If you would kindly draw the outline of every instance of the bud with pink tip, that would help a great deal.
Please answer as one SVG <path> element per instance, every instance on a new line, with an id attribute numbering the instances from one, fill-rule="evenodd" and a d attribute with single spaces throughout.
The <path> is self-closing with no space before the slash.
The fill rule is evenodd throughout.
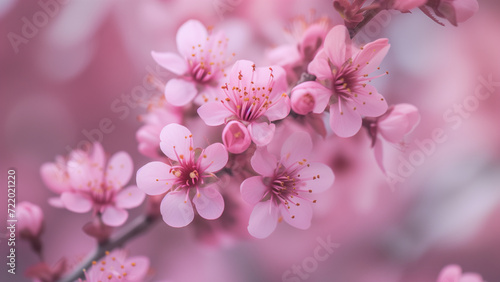
<path id="1" fill-rule="evenodd" d="M 18 226 L 21 237 L 30 240 L 37 238 L 41 234 L 42 230 L 44 217 L 42 211 L 40 207 L 30 202 L 25 201 L 20 203 L 19 203 L 16 210 L 16 214 L 18 222 Z"/>
<path id="2" fill-rule="evenodd" d="M 241 122 L 233 120 L 228 123 L 225 127 L 223 131 L 222 136 L 223 142 L 229 152 L 237 154 L 244 152 L 250 145 L 252 141 L 248 130 Z"/>
<path id="3" fill-rule="evenodd" d="M 305 115 L 311 112 L 318 113 L 322 113 L 325 109 L 328 104 L 329 99 L 331 95 L 331 90 L 318 83 L 310 81 L 308 81 L 298 85 L 294 87 L 291 93 L 291 107 L 296 114 Z"/>

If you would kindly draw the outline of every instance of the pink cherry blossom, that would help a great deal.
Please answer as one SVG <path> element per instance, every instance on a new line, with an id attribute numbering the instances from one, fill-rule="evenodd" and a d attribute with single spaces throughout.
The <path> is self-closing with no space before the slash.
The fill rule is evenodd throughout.
<path id="1" fill-rule="evenodd" d="M 116 282 L 120 281 L 127 282 L 139 282 L 144 281 L 148 273 L 150 263 L 148 258 L 144 256 L 136 256 L 128 258 L 126 252 L 122 250 L 114 250 L 112 253 L 106 252 L 106 256 L 97 262 L 94 261 L 91 268 L 87 270 L 84 270 L 86 282 L 94 282 L 105 281 Z"/>
<path id="2" fill-rule="evenodd" d="M 315 203 L 316 199 L 311 199 L 311 194 L 321 192 L 329 188 L 333 184 L 334 176 L 331 168 L 321 163 L 309 162 L 305 159 L 311 151 L 313 145 L 310 135 L 304 132 L 296 132 L 285 141 L 281 149 L 281 155 L 279 160 L 264 148 L 258 148 L 251 160 L 251 164 L 254 170 L 261 175 L 248 178 L 242 182 L 240 188 L 243 200 L 255 206 L 250 216 L 248 228 L 249 233 L 256 238 L 264 238 L 270 235 L 275 229 L 280 218 L 289 224 L 300 229 L 308 229 L 310 225 L 312 216 L 312 208 L 311 203 Z"/>
<path id="3" fill-rule="evenodd" d="M 133 163 L 128 153 L 122 151 L 114 154 L 107 162 L 104 150 L 100 143 L 94 143 L 92 151 L 74 150 L 65 161 L 62 157 L 56 158 L 56 163 L 46 163 L 42 165 L 41 170 L 42 179 L 48 187 L 60 194 L 59 198 L 54 199 L 50 202 L 56 206 L 65 208 L 76 213 L 84 213 L 93 209 L 94 214 L 99 214 L 106 225 L 113 226 L 120 226 L 128 219 L 128 209 L 140 206 L 146 195 L 134 185 L 123 188 L 130 180 L 133 170 Z"/>
<path id="4" fill-rule="evenodd" d="M 44 216 L 42 211 L 39 206 L 27 201 L 24 201 L 17 204 L 16 211 L 16 217 L 18 221 L 17 227 L 21 236 L 28 238 L 36 238 L 41 234 L 43 225 Z"/>
<path id="5" fill-rule="evenodd" d="M 216 179 L 214 173 L 224 168 L 228 160 L 228 154 L 224 146 L 220 143 L 212 144 L 200 152 L 193 147 L 193 136 L 187 128 L 178 124 L 169 124 L 162 129 L 160 136 L 161 141 L 160 146 L 163 153 L 175 163 L 169 164 L 157 161 L 149 163 L 140 168 L 137 173 L 137 183 L 139 188 L 149 195 L 156 195 L 168 192 L 162 201 L 160 209 L 164 220 L 168 225 L 175 227 L 182 227 L 188 225 L 194 218 L 192 203 L 196 206 L 198 214 L 205 219 L 216 219 L 221 215 L 224 208 L 224 202 L 220 193 L 216 190 L 215 185 L 207 182 Z M 194 194 L 192 202 L 189 197 Z"/>
<path id="6" fill-rule="evenodd" d="M 206 29 L 202 23 L 196 20 L 189 20 L 179 28 L 176 38 L 178 51 L 180 55 L 173 53 L 161 53 L 153 51 L 152 55 L 155 61 L 160 65 L 178 76 L 168 81 L 165 87 L 165 96 L 168 102 L 175 106 L 182 106 L 187 104 L 197 97 L 195 101 L 199 104 L 215 95 L 214 92 L 218 91 L 218 80 L 224 76 L 224 68 L 227 64 L 229 60 L 225 55 L 228 40 L 222 31 L 214 34 Z"/>
<path id="7" fill-rule="evenodd" d="M 252 141 L 249 133 L 247 129 L 241 122 L 233 120 L 228 123 L 225 127 L 222 134 L 223 143 L 226 147 L 228 151 L 232 153 L 237 154 L 244 152 L 250 145 Z"/>
<path id="8" fill-rule="evenodd" d="M 286 117 L 290 111 L 290 106 L 289 99 L 286 93 L 287 89 L 286 76 L 284 69 L 278 66 L 257 68 L 253 62 L 244 60 L 239 60 L 234 65 L 229 76 L 229 82 L 225 83 L 219 95 L 215 99 L 204 104 L 198 109 L 198 113 L 207 125 L 211 126 L 215 126 L 227 123 L 231 120 L 237 120 L 246 126 L 253 142 L 258 146 L 263 146 L 269 144 L 273 137 L 275 128 L 274 124 L 269 122 L 282 119 Z"/>
<path id="9" fill-rule="evenodd" d="M 382 171 L 386 172 L 383 163 L 383 143 L 386 142 L 393 144 L 402 144 L 404 137 L 412 132 L 418 124 L 420 120 L 420 115 L 418 109 L 414 106 L 410 104 L 396 104 L 398 105 L 391 106 L 385 114 L 377 118 L 366 118 L 363 120 L 363 124 L 368 130 L 369 135 L 372 139 L 372 145 L 374 148 L 375 157 L 378 164 Z"/>
<path id="10" fill-rule="evenodd" d="M 456 265 L 449 265 L 444 268 L 443 268 L 438 277 L 437 282 L 483 282 L 481 275 L 474 273 L 462 273 L 462 270 L 460 266 Z"/>
<path id="11" fill-rule="evenodd" d="M 349 33 L 345 26 L 339 25 L 332 28 L 326 37 L 323 50 L 319 51 L 315 58 L 308 66 L 308 71 L 316 76 L 319 83 L 331 90 L 329 94 L 325 92 L 318 92 L 317 97 L 326 96 L 330 103 L 330 125 L 333 131 L 340 137 L 350 137 L 358 132 L 362 123 L 362 116 L 375 117 L 382 115 L 387 109 L 387 101 L 379 94 L 375 88 L 366 83 L 377 77 L 369 77 L 369 74 L 376 70 L 388 51 L 390 46 L 387 39 L 379 39 L 368 44 L 359 50 L 352 45 Z M 326 101 L 322 97 L 319 101 Z"/>

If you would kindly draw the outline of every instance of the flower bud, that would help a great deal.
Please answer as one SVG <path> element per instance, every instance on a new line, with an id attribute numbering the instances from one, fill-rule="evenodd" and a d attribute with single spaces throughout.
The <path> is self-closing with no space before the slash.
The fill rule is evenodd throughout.
<path id="1" fill-rule="evenodd" d="M 305 115 L 311 112 L 319 113 L 323 112 L 328 103 L 329 98 L 331 94 L 331 90 L 327 89 L 322 85 L 317 82 L 313 81 L 308 81 L 298 85 L 294 87 L 291 93 L 291 106 L 294 112 L 298 114 Z"/>
<path id="2" fill-rule="evenodd" d="M 237 154 L 244 152 L 250 145 L 252 141 L 249 133 L 246 127 L 242 123 L 233 120 L 228 123 L 224 129 L 222 135 L 223 142 L 229 152 Z"/>
<path id="3" fill-rule="evenodd" d="M 42 231 L 43 221 L 43 213 L 40 207 L 36 205 L 26 201 L 25 201 L 18 204 L 16 210 L 16 214 L 18 222 L 18 226 L 21 237 L 25 238 L 29 240 L 36 238 L 40 235 Z"/>

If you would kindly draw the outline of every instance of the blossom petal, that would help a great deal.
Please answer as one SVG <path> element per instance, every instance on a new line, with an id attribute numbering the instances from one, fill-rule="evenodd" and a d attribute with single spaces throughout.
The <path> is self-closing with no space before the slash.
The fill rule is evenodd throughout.
<path id="1" fill-rule="evenodd" d="M 224 105 L 219 101 L 215 102 L 208 102 L 199 107 L 197 111 L 202 120 L 209 126 L 216 126 L 225 123 L 226 119 L 232 115 L 232 113 L 224 107 Z"/>
<path id="2" fill-rule="evenodd" d="M 324 51 L 334 66 L 339 67 L 343 65 L 352 55 L 351 50 L 351 41 L 349 33 L 347 29 L 344 25 L 336 25 L 329 31 L 325 39 L 324 46 Z"/>
<path id="3" fill-rule="evenodd" d="M 251 164 L 253 169 L 258 173 L 263 176 L 270 176 L 274 175 L 275 170 L 277 167 L 277 160 L 275 156 L 267 151 L 266 147 L 257 148 L 257 149 L 251 159 Z"/>
<path id="4" fill-rule="evenodd" d="M 313 210 L 311 204 L 305 200 L 298 198 L 294 198 L 294 202 L 300 206 L 290 203 L 290 207 L 289 209 L 283 205 L 280 205 L 280 211 L 283 218 L 285 222 L 296 228 L 304 230 L 308 229 L 311 225 L 311 221 L 313 213 Z"/>
<path id="5" fill-rule="evenodd" d="M 232 86 L 245 85 L 250 85 L 252 81 L 256 81 L 254 79 L 255 70 L 255 66 L 254 62 L 247 60 L 239 60 L 235 62 L 229 75 L 229 81 Z"/>
<path id="6" fill-rule="evenodd" d="M 277 225 L 279 210 L 277 206 L 271 201 L 267 201 L 265 202 L 261 202 L 256 204 L 250 216 L 248 228 L 249 233 L 253 236 L 257 238 L 262 239 L 268 237 L 275 229 Z"/>
<path id="7" fill-rule="evenodd" d="M 287 138 L 283 145 L 281 149 L 281 161 L 284 166 L 288 167 L 297 162 L 300 161 L 309 156 L 309 155 L 312 150 L 313 144 L 311 138 L 309 134 L 305 132 L 295 132 Z"/>
<path id="8" fill-rule="evenodd" d="M 181 26 L 178 30 L 176 36 L 176 41 L 178 50 L 180 54 L 187 58 L 192 54 L 193 47 L 205 42 L 208 35 L 207 31 L 204 25 L 200 21 L 196 20 L 189 20 Z"/>
<path id="9" fill-rule="evenodd" d="M 194 98 L 198 92 L 194 82 L 188 81 L 184 79 L 170 79 L 166 84 L 164 92 L 166 100 L 171 104 L 175 106 L 183 106 L 191 102 Z"/>
<path id="10" fill-rule="evenodd" d="M 369 43 L 365 45 L 363 49 L 357 55 L 353 61 L 353 64 L 358 64 L 361 66 L 359 71 L 363 74 L 369 74 L 376 70 L 384 59 L 390 48 L 390 44 L 388 43 L 388 39 L 382 38 Z"/>
<path id="11" fill-rule="evenodd" d="M 204 169 L 205 172 L 216 172 L 222 169 L 227 164 L 228 158 L 228 154 L 226 149 L 224 145 L 220 143 L 215 143 L 210 145 L 202 152 L 200 157 L 202 158 L 200 163 L 200 167 Z"/>
<path id="12" fill-rule="evenodd" d="M 481 275 L 474 273 L 465 273 L 460 279 L 458 282 L 482 282 L 485 280 L 483 280 Z"/>
<path id="13" fill-rule="evenodd" d="M 115 153 L 110 159 L 107 165 L 106 171 L 106 175 L 105 184 L 113 187 L 117 189 L 122 187 L 128 183 L 133 173 L 133 162 L 129 154 L 123 151 Z"/>
<path id="14" fill-rule="evenodd" d="M 289 97 L 285 94 L 287 93 L 282 93 L 283 96 L 276 102 L 271 105 L 266 111 L 264 115 L 271 121 L 279 120 L 283 119 L 289 115 L 291 107 Z"/>
<path id="15" fill-rule="evenodd" d="M 48 199 L 48 203 L 53 207 L 60 208 L 64 208 L 64 205 L 60 197 L 52 197 Z"/>
<path id="16" fill-rule="evenodd" d="M 383 157 L 383 141 L 379 138 L 378 137 L 373 148 L 374 150 L 375 159 L 379 167 L 382 171 L 385 175 L 386 173 L 386 171 L 384 166 Z"/>
<path id="17" fill-rule="evenodd" d="M 69 178 L 64 170 L 59 167 L 54 163 L 44 163 L 40 169 L 40 173 L 43 181 L 48 188 L 54 192 L 58 194 L 62 193 L 70 188 L 70 183 Z"/>
<path id="18" fill-rule="evenodd" d="M 104 210 L 101 217 L 103 221 L 103 223 L 109 226 L 114 226 L 112 227 L 120 226 L 124 224 L 128 217 L 128 212 L 124 209 L 109 205 Z"/>
<path id="19" fill-rule="evenodd" d="M 192 205 L 190 200 L 186 197 L 186 193 L 182 192 L 169 192 L 164 198 L 161 203 L 160 209 L 163 219 L 167 224 L 173 227 L 182 227 L 186 226 L 191 223 L 194 217 L 194 213 Z"/>
<path id="20" fill-rule="evenodd" d="M 249 178 L 248 178 L 243 181 L 240 186 L 240 190 L 241 194 L 243 200 L 252 205 L 254 205 L 261 201 L 265 194 L 269 189 L 263 182 L 263 178 L 260 176 L 254 176 Z"/>
<path id="21" fill-rule="evenodd" d="M 323 49 L 318 52 L 313 60 L 309 63 L 308 68 L 308 72 L 311 74 L 315 75 L 319 80 L 323 80 L 332 78 L 332 71 L 328 62 L 328 58 L 326 53 L 325 53 L 324 49 Z"/>
<path id="22" fill-rule="evenodd" d="M 127 278 L 126 276 L 127 281 L 143 281 L 146 276 L 148 271 L 149 271 L 150 262 L 148 257 L 142 256 L 135 256 L 133 257 L 127 258 L 123 264 L 124 266 L 124 272 L 128 273 L 127 274 Z"/>
<path id="23" fill-rule="evenodd" d="M 354 102 L 346 102 L 347 107 L 351 110 L 356 111 L 360 115 L 371 117 L 376 117 L 380 116 L 386 112 L 388 108 L 387 102 L 385 98 L 380 94 L 377 91 L 374 87 L 370 85 L 366 85 L 359 93 L 357 97 L 353 97 Z"/>
<path id="24" fill-rule="evenodd" d="M 304 167 L 299 173 L 301 182 L 305 184 L 307 188 L 301 188 L 304 189 L 310 190 L 314 193 L 322 192 L 330 188 L 334 182 L 335 177 L 332 169 L 328 166 L 322 163 L 310 163 L 309 165 Z"/>
<path id="25" fill-rule="evenodd" d="M 420 115 L 417 108 L 410 104 L 396 104 L 392 109 L 390 113 L 385 115 L 379 120 L 378 125 L 378 132 L 383 138 L 392 143 L 397 143 L 403 140 L 404 136 L 410 133 L 420 121 Z"/>
<path id="26" fill-rule="evenodd" d="M 191 149 L 193 144 L 192 139 L 192 135 L 189 129 L 181 125 L 174 123 L 165 126 L 162 130 L 160 134 L 160 147 L 164 154 L 169 158 L 173 160 L 177 160 L 182 155 L 186 157 L 190 156 L 190 147 Z"/>
<path id="27" fill-rule="evenodd" d="M 147 194 L 150 195 L 158 195 L 164 193 L 170 189 L 171 189 L 175 182 L 174 176 L 169 173 L 171 167 L 163 162 L 156 161 L 148 163 L 142 167 L 137 171 L 136 179 L 137 187 Z"/>
<path id="28" fill-rule="evenodd" d="M 330 105 L 330 125 L 333 131 L 340 137 L 350 137 L 356 134 L 360 129 L 362 124 L 362 120 L 358 112 L 355 111 L 351 108 L 347 108 L 345 103 L 340 100 L 338 104 L 334 104 Z M 342 105 L 342 111 L 339 109 L 339 103 Z"/>
<path id="29" fill-rule="evenodd" d="M 457 265 L 449 265 L 447 266 L 441 270 L 440 274 L 439 274 L 437 282 L 457 281 L 459 281 L 460 278 L 462 274 L 462 269 Z"/>
<path id="30" fill-rule="evenodd" d="M 145 193 L 134 185 L 128 187 L 124 189 L 118 193 L 115 199 L 116 206 L 120 208 L 129 209 L 134 208 L 140 205 L 144 200 L 146 196 Z"/>
<path id="31" fill-rule="evenodd" d="M 267 122 L 264 122 L 260 123 L 253 123 L 251 124 L 247 127 L 252 138 L 252 141 L 258 146 L 264 146 L 269 144 L 272 140 L 274 136 L 275 129 L 275 125 L 272 123 L 268 124 Z"/>
<path id="32" fill-rule="evenodd" d="M 188 69 L 188 67 L 185 60 L 178 55 L 174 53 L 169 53 L 171 52 L 164 53 L 152 51 L 151 54 L 153 58 L 159 65 L 175 74 L 180 75 L 182 75 L 186 73 Z"/>
<path id="33" fill-rule="evenodd" d="M 84 213 L 90 211 L 93 205 L 92 201 L 86 197 L 78 193 L 69 192 L 65 192 L 61 194 L 61 200 L 65 208 L 73 212 L 80 213 Z"/>
<path id="34" fill-rule="evenodd" d="M 204 218 L 211 220 L 216 219 L 220 217 L 224 209 L 224 201 L 222 196 L 219 191 L 218 191 L 212 186 L 209 186 L 198 189 L 199 193 L 197 193 L 193 199 L 193 202 L 199 215 Z"/>

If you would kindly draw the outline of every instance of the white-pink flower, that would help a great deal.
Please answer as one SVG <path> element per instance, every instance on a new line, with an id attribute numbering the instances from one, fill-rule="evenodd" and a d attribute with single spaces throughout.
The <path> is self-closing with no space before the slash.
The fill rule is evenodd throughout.
<path id="1" fill-rule="evenodd" d="M 129 182 L 133 172 L 133 163 L 128 153 L 122 151 L 114 154 L 107 162 L 104 150 L 100 143 L 94 143 L 91 152 L 80 150 L 75 150 L 71 152 L 67 159 L 56 157 L 56 163 L 46 163 L 42 165 L 41 170 L 42 179 L 49 188 L 60 195 L 59 199 L 51 199 L 50 203 L 57 207 L 63 207 L 73 212 L 84 213 L 93 209 L 95 214 L 99 214 L 106 225 L 113 226 L 120 226 L 128 219 L 128 209 L 140 206 L 146 195 L 134 185 L 122 188 Z"/>
<path id="2" fill-rule="evenodd" d="M 224 207 L 224 200 L 213 184 L 209 184 L 208 180 L 216 179 L 214 173 L 224 168 L 228 160 L 228 154 L 224 146 L 220 143 L 213 143 L 203 150 L 198 150 L 193 147 L 193 136 L 187 128 L 178 124 L 169 124 L 162 129 L 160 136 L 161 141 L 160 146 L 163 153 L 175 163 L 169 164 L 161 162 L 150 162 L 139 169 L 137 173 L 137 186 L 149 195 L 157 195 L 168 192 L 161 202 L 161 213 L 164 221 L 169 225 L 175 227 L 182 227 L 187 225 L 194 219 L 193 202 L 199 215 L 206 219 L 216 219 L 222 214 Z M 193 199 L 191 204 L 191 196 Z"/>
<path id="3" fill-rule="evenodd" d="M 165 87 L 165 96 L 168 102 L 175 106 L 182 106 L 189 103 L 198 96 L 198 99 L 194 101 L 199 104 L 213 97 L 218 89 L 218 80 L 224 76 L 224 68 L 228 63 L 228 59 L 225 54 L 228 40 L 222 32 L 211 34 L 202 23 L 196 20 L 189 20 L 179 28 L 176 38 L 179 55 L 171 52 L 161 53 L 153 51 L 152 55 L 154 59 L 158 64 L 179 76 L 168 81 Z"/>
<path id="4" fill-rule="evenodd" d="M 121 281 L 124 282 L 140 282 L 144 281 L 148 273 L 150 263 L 148 258 L 144 256 L 138 256 L 127 258 L 126 252 L 122 250 L 115 250 L 110 253 L 107 251 L 105 257 L 98 261 L 94 261 L 91 268 L 87 270 L 84 270 L 85 276 L 85 282 L 98 282 L 102 281 L 117 282 Z"/>
<path id="5" fill-rule="evenodd" d="M 252 168 L 261 175 L 248 178 L 242 182 L 240 188 L 243 199 L 254 207 L 250 217 L 248 228 L 249 233 L 256 238 L 264 238 L 270 235 L 275 229 L 280 217 L 289 224 L 300 229 L 306 229 L 310 227 L 312 215 L 312 208 L 311 203 L 315 203 L 316 199 L 311 198 L 311 194 L 321 192 L 331 187 L 334 180 L 334 175 L 330 167 L 321 163 L 308 162 L 306 158 L 310 154 L 313 145 L 309 134 L 302 132 L 295 132 L 284 143 L 281 150 L 281 155 L 279 160 L 264 148 L 258 148 L 251 160 Z"/>
<path id="6" fill-rule="evenodd" d="M 198 109 L 198 113 L 208 126 L 215 126 L 227 123 L 232 120 L 237 120 L 247 127 L 249 133 L 252 140 L 256 145 L 261 146 L 267 145 L 273 138 L 275 129 L 275 125 L 269 122 L 285 118 L 289 114 L 290 108 L 289 98 L 286 93 L 287 89 L 286 76 L 284 69 L 278 66 L 257 68 L 253 62 L 245 60 L 239 60 L 234 65 L 229 76 L 229 82 L 226 82 L 218 96 L 215 99 L 204 104 Z"/>
<path id="7" fill-rule="evenodd" d="M 443 268 L 438 277 L 437 282 L 483 282 L 482 276 L 476 273 L 462 273 L 462 270 L 460 266 L 456 265 L 449 265 L 444 268 Z"/>
<path id="8" fill-rule="evenodd" d="M 366 45 L 360 49 L 355 48 L 352 44 L 347 28 L 342 25 L 337 25 L 327 34 L 323 48 L 308 66 L 308 71 L 316 76 L 318 81 L 322 86 L 316 95 L 311 95 L 318 97 L 312 111 L 320 114 L 330 103 L 330 124 L 333 131 L 340 137 L 350 137 L 358 132 L 362 124 L 362 116 L 375 117 L 382 115 L 387 109 L 387 103 L 383 96 L 379 94 L 375 88 L 367 83 L 375 78 L 368 75 L 376 70 L 388 51 L 390 46 L 387 39 L 379 39 Z"/>
<path id="9" fill-rule="evenodd" d="M 39 236 L 42 231 L 44 215 L 41 209 L 39 206 L 27 201 L 24 201 L 17 204 L 16 209 L 16 217 L 18 221 L 18 231 L 23 237 L 30 238 L 35 238 Z"/>

